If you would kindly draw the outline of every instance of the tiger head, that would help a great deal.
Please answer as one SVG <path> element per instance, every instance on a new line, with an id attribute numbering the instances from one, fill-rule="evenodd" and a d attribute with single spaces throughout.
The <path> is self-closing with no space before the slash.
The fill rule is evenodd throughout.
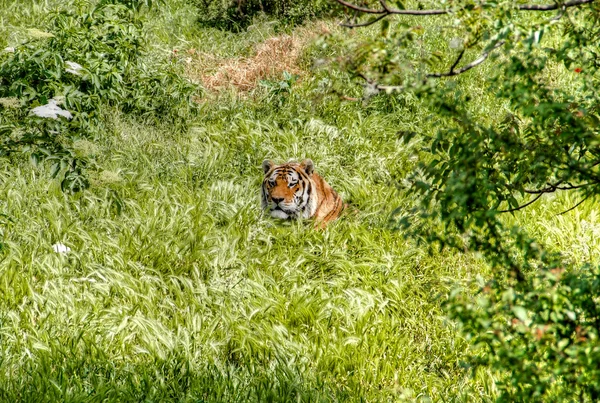
<path id="1" fill-rule="evenodd" d="M 265 176 L 262 185 L 262 209 L 269 210 L 272 217 L 284 219 L 299 218 L 309 218 L 313 216 L 317 208 L 317 204 L 315 184 L 312 179 L 314 171 L 314 165 L 311 159 L 307 159 L 299 163 L 291 162 L 280 165 L 276 165 L 271 161 L 267 160 L 263 161 L 262 166 Z"/>

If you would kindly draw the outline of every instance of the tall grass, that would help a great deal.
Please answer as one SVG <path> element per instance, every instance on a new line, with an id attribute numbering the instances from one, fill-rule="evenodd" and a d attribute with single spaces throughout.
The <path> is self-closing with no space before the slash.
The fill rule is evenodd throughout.
<path id="1" fill-rule="evenodd" d="M 207 95 L 188 132 L 145 123 L 111 109 L 102 110 L 107 131 L 95 140 L 95 163 L 101 168 L 90 177 L 90 189 L 66 195 L 44 169 L 17 158 L 0 163 L 0 397 L 6 401 L 430 401 L 488 401 L 494 397 L 493 378 L 482 372 L 472 378 L 460 360 L 470 347 L 445 317 L 439 303 L 457 282 L 465 285 L 487 275 L 489 269 L 475 256 L 445 252 L 432 253 L 391 228 L 389 213 L 417 201 L 396 191 L 396 185 L 414 166 L 420 154 L 418 141 L 405 145 L 398 132 L 434 130 L 435 124 L 419 102 L 408 95 L 375 99 L 365 105 L 328 94 L 332 77 L 328 72 L 310 69 L 311 57 L 335 55 L 336 50 L 315 45 L 307 49 L 305 75 L 275 107 L 272 96 L 264 87 L 242 98 L 231 92 Z M 314 159 L 317 169 L 351 206 L 348 213 L 323 231 L 315 231 L 309 222 L 278 222 L 261 214 L 259 200 L 260 164 L 264 157 L 282 161 L 307 157 Z M 268 24 L 245 35 L 195 28 L 184 3 L 169 2 L 148 35 L 155 35 L 157 52 L 175 47 L 221 52 L 222 57 L 246 55 L 260 38 L 275 34 Z M 592 207 L 558 217 L 549 213 L 568 201 L 556 198 L 520 215 L 522 222 L 565 250 L 574 246 L 573 259 L 594 259 L 599 247 L 592 234 L 598 220 Z M 22 16 L 11 23 L 31 27 L 26 10 L 36 13 L 34 3 L 22 5 Z M 476 92 L 480 75 L 461 79 Z M 57 242 L 70 247 L 68 254 L 53 251 Z M 484 95 L 481 110 L 497 110 Z M 349 83 L 348 77 L 335 72 L 337 83 Z M 8 45 L 13 38 L 1 30 L 0 39 Z"/>
<path id="2" fill-rule="evenodd" d="M 332 183 L 361 209 L 358 215 L 349 215 L 320 233 L 307 223 L 278 223 L 261 215 L 256 191 L 262 175 L 253 161 L 236 158 L 241 152 L 269 154 L 268 137 L 279 136 L 279 152 L 291 152 L 301 135 L 300 128 L 279 134 L 268 122 L 256 128 L 251 120 L 238 120 L 222 128 L 209 124 L 182 137 L 154 131 L 118 116 L 106 140 L 105 173 L 94 180 L 95 187 L 79 195 L 66 196 L 42 170 L 4 165 L 2 172 L 3 251 L 2 270 L 2 389 L 5 397 L 81 398 L 92 395 L 137 400 L 147 396 L 155 400 L 206 397 L 210 400 L 262 401 L 271 393 L 277 401 L 377 398 L 399 394 L 454 395 L 464 392 L 465 375 L 457 363 L 465 347 L 439 309 L 436 298 L 448 290 L 449 278 L 469 276 L 467 267 L 477 267 L 471 258 L 431 257 L 386 227 L 385 204 L 402 202 L 386 184 L 375 185 L 368 176 L 339 165 L 335 148 L 317 154 Z M 370 156 L 372 145 L 356 146 L 356 157 L 374 164 L 381 156 Z M 51 246 L 59 241 L 72 249 L 65 255 L 56 254 Z M 326 141 L 327 131 L 308 131 L 315 142 Z"/>

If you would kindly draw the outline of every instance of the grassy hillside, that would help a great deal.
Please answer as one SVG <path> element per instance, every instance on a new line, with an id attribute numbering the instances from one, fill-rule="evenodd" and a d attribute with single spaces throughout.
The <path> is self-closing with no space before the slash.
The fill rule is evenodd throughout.
<path id="1" fill-rule="evenodd" d="M 420 103 L 409 96 L 379 97 L 366 104 L 343 99 L 358 95 L 347 76 L 314 62 L 343 53 L 345 33 L 332 22 L 314 22 L 295 28 L 261 19 L 246 32 L 236 34 L 196 25 L 196 8 L 183 2 L 169 1 L 149 14 L 146 29 L 153 46 L 148 58 L 173 57 L 189 79 L 206 88 L 197 100 L 199 109 L 181 130 L 106 106 L 100 110 L 103 130 L 87 140 L 85 152 L 94 162 L 88 190 L 66 194 L 44 164 L 32 165 L 24 155 L 0 159 L 0 397 L 5 401 L 352 401 L 486 401 L 494 398 L 493 379 L 483 372 L 473 377 L 460 361 L 470 347 L 444 315 L 440 303 L 457 283 L 468 286 L 489 271 L 477 257 L 447 252 L 433 253 L 395 231 L 389 217 L 395 209 L 405 209 L 417 201 L 396 189 L 398 184 L 422 156 L 417 141 L 406 145 L 398 133 L 435 127 Z M 310 157 L 318 170 L 351 206 L 350 212 L 323 231 L 315 231 L 311 223 L 276 221 L 260 213 L 261 162 L 265 158 L 283 161 Z M 593 260 L 598 250 L 598 216 L 589 206 L 559 218 L 554 216 L 569 200 L 550 199 L 517 217 L 548 240 L 573 253 L 573 259 Z M 0 47 L 14 46 L 26 36 L 27 29 L 43 24 L 45 11 L 59 3 L 20 2 L 0 1 Z M 484 69 L 464 77 L 461 85 L 485 95 L 477 86 Z M 502 109 L 482 101 L 481 113 Z M 272 66 L 281 66 L 299 77 L 291 78 Z M 52 245 L 66 245 L 70 251 L 58 254 Z M 248 73 L 236 81 L 231 72 Z M 330 36 L 327 47 L 321 35 Z"/>

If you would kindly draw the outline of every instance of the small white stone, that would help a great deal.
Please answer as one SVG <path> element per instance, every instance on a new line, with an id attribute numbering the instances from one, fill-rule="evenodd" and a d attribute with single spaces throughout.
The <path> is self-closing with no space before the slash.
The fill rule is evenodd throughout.
<path id="1" fill-rule="evenodd" d="M 4 51 L 9 53 L 13 53 L 15 52 L 15 48 L 13 47 L 8 47 L 4 48 Z"/>
<path id="2" fill-rule="evenodd" d="M 70 252 L 71 250 L 69 247 L 61 243 L 57 243 L 51 246 L 53 247 L 53 248 L 56 253 L 63 254 Z"/>

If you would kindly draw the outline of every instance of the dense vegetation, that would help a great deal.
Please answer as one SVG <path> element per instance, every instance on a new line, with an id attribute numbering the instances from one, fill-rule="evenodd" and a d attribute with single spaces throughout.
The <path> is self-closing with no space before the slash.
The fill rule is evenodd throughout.
<path id="1" fill-rule="evenodd" d="M 557 215 L 580 200 L 570 193 L 550 192 L 529 208 L 497 219 L 510 230 L 515 224 L 530 239 L 561 252 L 561 264 L 532 277 L 537 261 L 525 270 L 533 287 L 507 289 L 512 280 L 496 276 L 499 265 L 469 248 L 436 250 L 419 241 L 432 234 L 454 234 L 455 228 L 428 218 L 413 237 L 397 225 L 400 217 L 413 216 L 422 202 L 407 180 L 433 160 L 431 137 L 450 127 L 434 102 L 414 91 L 377 95 L 372 86 L 360 87 L 361 60 L 378 67 L 397 57 L 387 50 L 393 29 L 410 27 L 419 40 L 412 57 L 447 49 L 447 41 L 435 31 L 451 19 L 403 17 L 388 25 L 348 31 L 329 20 L 313 20 L 340 9 L 327 7 L 266 14 L 252 9 L 244 27 L 226 30 L 230 2 L 213 2 L 210 16 L 200 1 L 0 1 L 0 146 L 0 398 L 7 401 L 377 401 L 486 401 L 551 382 L 538 396 L 565 396 L 564 385 L 593 384 L 596 338 L 577 323 L 581 310 L 595 306 L 596 281 L 581 277 L 571 268 L 597 264 L 599 217 L 589 201 L 567 214 Z M 261 214 L 258 193 L 263 158 L 279 161 L 308 158 L 351 206 L 348 213 L 323 231 L 315 231 L 310 223 L 276 221 Z M 468 115 L 484 127 L 503 123 L 511 103 L 497 99 L 485 84 L 495 70 L 490 62 L 458 77 L 444 95 L 470 96 Z M 569 90 L 574 75 L 555 64 L 544 78 Z M 498 366 L 481 336 L 507 334 Z M 534 382 L 512 385 L 505 362 L 517 363 Z M 585 337 L 589 344 L 569 355 L 561 335 Z M 547 311 L 560 330 L 549 332 L 543 316 L 528 322 L 534 309 Z M 52 103 L 62 111 L 55 119 L 36 115 L 33 109 Z M 432 72 L 448 67 L 446 58 L 426 57 Z M 542 358 L 559 364 L 553 379 L 547 378 Z M 389 85 L 402 85 L 387 67 L 378 70 Z"/>
<path id="2" fill-rule="evenodd" d="M 494 276 L 482 284 L 475 304 L 470 295 L 457 294 L 447 303 L 453 317 L 462 322 L 464 334 L 483 349 L 469 360 L 473 365 L 496 370 L 500 401 L 595 401 L 600 398 L 595 361 L 599 353 L 600 312 L 597 295 L 600 273 L 596 268 L 571 262 L 555 245 L 540 242 L 525 228 L 502 215 L 524 210 L 549 193 L 574 192 L 580 200 L 565 207 L 560 214 L 568 213 L 600 193 L 598 136 L 600 119 L 599 69 L 600 7 L 591 0 L 574 0 L 563 3 L 455 2 L 436 9 L 434 4 L 414 10 L 394 8 L 383 0 L 366 7 L 339 0 L 350 9 L 375 17 L 345 24 L 356 27 L 384 21 L 382 34 L 362 45 L 367 49 L 349 55 L 351 70 L 363 79 L 372 93 L 396 91 L 409 92 L 423 100 L 439 124 L 434 131 L 418 129 L 413 135 L 429 138 L 423 142 L 429 154 L 407 179 L 409 192 L 419 195 L 419 204 L 408 213 L 399 211 L 401 227 L 438 245 L 480 252 L 494 269 Z M 390 28 L 389 17 L 409 13 L 440 17 L 437 33 L 449 39 L 446 47 L 422 46 L 422 27 L 399 23 Z M 482 113 L 476 92 L 461 85 L 461 78 L 487 62 L 494 65 L 480 83 L 497 109 Z"/>

